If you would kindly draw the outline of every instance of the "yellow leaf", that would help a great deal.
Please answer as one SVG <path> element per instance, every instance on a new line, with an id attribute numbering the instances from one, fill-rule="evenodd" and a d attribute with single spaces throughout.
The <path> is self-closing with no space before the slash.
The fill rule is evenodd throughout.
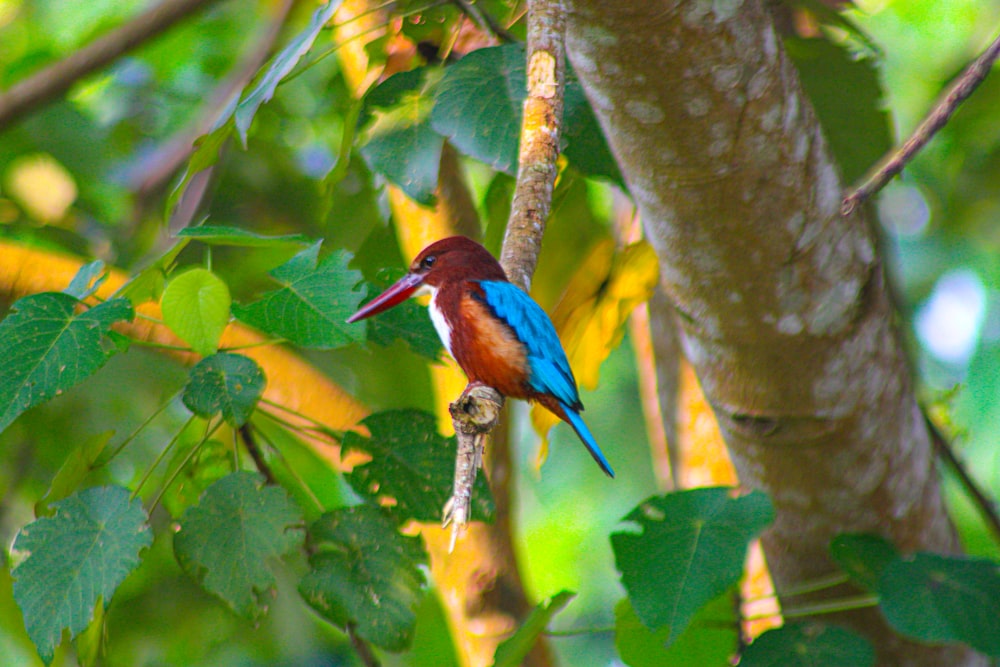
<path id="1" fill-rule="evenodd" d="M 637 241 L 616 254 L 613 240 L 606 239 L 597 243 L 572 277 L 552 316 L 553 321 L 579 385 L 592 391 L 598 384 L 600 366 L 614 348 L 619 345 L 624 334 L 624 327 L 631 312 L 651 297 L 658 281 L 658 264 L 654 250 L 646 241 Z M 544 461 L 548 450 L 547 434 L 559 420 L 538 405 L 532 409 L 532 424 L 542 440 L 537 462 L 539 467 Z"/>

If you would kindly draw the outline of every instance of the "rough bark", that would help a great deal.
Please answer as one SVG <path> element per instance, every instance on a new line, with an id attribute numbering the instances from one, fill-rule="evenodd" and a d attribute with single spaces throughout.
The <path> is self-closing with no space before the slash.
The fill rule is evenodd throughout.
<path id="1" fill-rule="evenodd" d="M 817 121 L 762 4 L 757 0 L 718 2 L 567 0 L 567 45 L 569 57 L 597 113 L 660 258 L 663 286 L 682 320 L 684 346 L 716 414 L 744 487 L 767 490 L 777 509 L 777 521 L 764 537 L 764 546 L 778 590 L 827 574 L 834 568 L 826 553 L 830 539 L 841 532 L 877 532 L 904 550 L 956 551 L 958 543 L 940 497 L 932 450 L 896 331 L 873 230 L 860 211 L 843 218 L 839 213 L 841 184 Z M 863 632 L 875 644 L 881 665 L 982 665 L 987 661 L 964 647 L 925 647 L 904 640 L 887 629 L 877 610 L 842 613 L 837 619 Z"/>

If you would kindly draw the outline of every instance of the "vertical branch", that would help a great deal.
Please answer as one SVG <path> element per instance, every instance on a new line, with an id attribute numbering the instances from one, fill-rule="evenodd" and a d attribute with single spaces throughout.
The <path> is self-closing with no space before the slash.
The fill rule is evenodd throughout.
<path id="1" fill-rule="evenodd" d="M 562 0 L 530 0 L 528 4 L 527 31 L 527 80 L 528 94 L 524 103 L 517 180 L 500 260 L 511 281 L 523 289 L 528 290 L 535 269 L 547 218 L 550 210 L 559 154 L 560 125 L 562 120 L 565 71 L 564 39 L 565 21 Z"/>

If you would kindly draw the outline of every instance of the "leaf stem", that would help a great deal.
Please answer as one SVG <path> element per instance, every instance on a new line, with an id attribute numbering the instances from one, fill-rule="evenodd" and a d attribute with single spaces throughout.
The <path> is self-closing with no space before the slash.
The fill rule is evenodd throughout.
<path id="1" fill-rule="evenodd" d="M 188 427 L 197 417 L 193 414 L 177 432 L 161 452 L 157 456 L 153 464 L 149 467 L 141 480 L 131 495 L 131 499 L 135 499 L 154 471 L 177 442 L 181 436 Z"/>
<path id="2" fill-rule="evenodd" d="M 180 392 L 178 391 L 173 394 L 168 400 L 164 402 L 158 407 L 128 436 L 101 462 L 101 466 L 106 465 L 121 453 L 125 447 L 133 441 L 143 429 L 144 429 L 172 403 L 176 399 Z"/>
<path id="3" fill-rule="evenodd" d="M 201 439 L 191 450 L 185 457 L 178 467 L 171 473 L 161 488 L 151 504 L 148 511 L 151 515 L 153 510 L 157 507 L 165 492 L 172 484 L 180 473 L 224 422 L 220 417 L 213 427 L 210 421 L 206 426 L 206 431 Z"/>
<path id="4" fill-rule="evenodd" d="M 318 510 L 320 514 L 326 512 L 326 508 L 315 494 L 312 489 L 299 474 L 269 436 L 262 430 L 258 428 L 257 432 L 274 453 L 280 458 L 288 472 L 295 481 L 302 489 L 304 494 L 308 496 Z"/>
<path id="5" fill-rule="evenodd" d="M 879 602 L 878 597 L 873 595 L 862 595 L 858 596 L 822 602 L 782 611 L 781 616 L 786 619 L 797 618 L 836 613 L 877 606 Z M 742 620 L 746 621 L 758 620 L 773 618 L 776 614 L 766 614 L 760 617 L 747 617 Z"/>
<path id="6" fill-rule="evenodd" d="M 616 630 L 616 626 L 612 625 L 610 626 L 595 626 L 587 628 L 583 628 L 566 630 L 551 630 L 547 629 L 540 633 L 548 637 L 565 638 L 570 638 L 580 636 L 614 633 Z"/>

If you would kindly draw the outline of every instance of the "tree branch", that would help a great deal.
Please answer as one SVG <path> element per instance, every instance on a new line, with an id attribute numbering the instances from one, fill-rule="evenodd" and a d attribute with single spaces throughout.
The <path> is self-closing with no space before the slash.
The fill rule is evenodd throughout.
<path id="1" fill-rule="evenodd" d="M 496 20 L 489 12 L 480 10 L 477 6 L 468 0 L 451 0 L 461 11 L 476 23 L 483 32 L 491 34 L 500 41 L 509 42 L 517 41 L 513 35 L 501 25 Z"/>
<path id="2" fill-rule="evenodd" d="M 559 152 L 560 128 L 562 119 L 565 72 L 564 36 L 565 18 L 561 0 L 530 0 L 528 4 L 527 29 L 527 97 L 524 101 L 517 180 L 500 260 L 511 282 L 528 291 L 535 268 L 551 204 Z"/>
<path id="3" fill-rule="evenodd" d="M 193 123 L 178 132 L 155 151 L 137 167 L 129 177 L 130 189 L 141 199 L 161 189 L 192 153 L 195 140 L 210 130 L 226 106 L 235 95 L 239 95 L 266 60 L 272 50 L 293 4 L 293 0 L 282 0 L 271 8 L 272 17 L 259 34 L 253 45 L 234 66 L 228 76 L 220 82 L 208 97 L 201 112 Z"/>
<path id="4" fill-rule="evenodd" d="M 847 192 L 842 201 L 841 212 L 844 216 L 850 215 L 857 207 L 885 186 L 892 177 L 899 173 L 948 121 L 959 105 L 967 99 L 990 73 L 993 64 L 1000 55 L 1000 36 L 998 36 L 982 54 L 967 67 L 965 71 L 949 86 L 930 112 L 901 147 L 892 151 L 882 158 L 863 179 L 861 183 Z"/>
<path id="5" fill-rule="evenodd" d="M 0 130 L 6 127 L 36 107 L 42 105 L 63 94 L 77 81 L 112 62 L 125 53 L 167 30 L 179 21 L 212 4 L 216 0 L 166 0 L 141 14 L 128 23 L 98 38 L 63 59 L 48 66 L 26 79 L 17 83 L 0 96 Z"/>

